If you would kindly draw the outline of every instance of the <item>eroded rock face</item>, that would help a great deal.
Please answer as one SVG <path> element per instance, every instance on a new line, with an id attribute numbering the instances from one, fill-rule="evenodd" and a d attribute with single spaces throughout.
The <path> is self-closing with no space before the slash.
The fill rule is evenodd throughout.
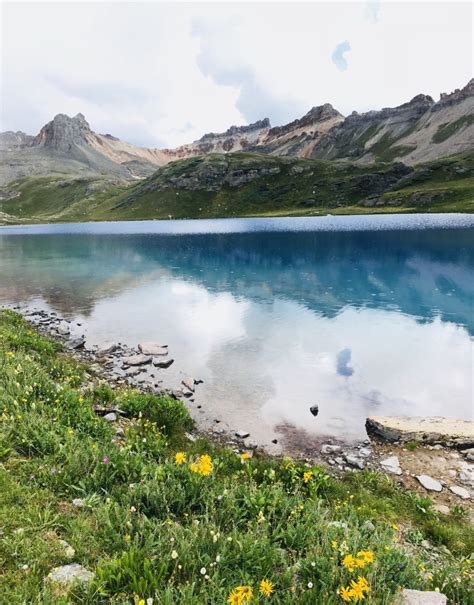
<path id="1" fill-rule="evenodd" d="M 367 418 L 366 423 L 367 432 L 378 436 L 387 441 L 409 442 L 413 441 L 428 444 L 439 444 L 451 447 L 474 446 L 474 422 L 470 421 L 439 417 L 374 416 Z"/>
<path id="2" fill-rule="evenodd" d="M 45 125 L 34 139 L 31 145 L 36 146 L 40 145 L 62 151 L 67 151 L 71 149 L 73 145 L 81 144 L 82 143 L 87 144 L 87 135 L 92 133 L 90 127 L 83 114 L 79 113 L 74 117 L 70 117 L 64 114 L 59 114 L 55 116 L 53 120 Z"/>

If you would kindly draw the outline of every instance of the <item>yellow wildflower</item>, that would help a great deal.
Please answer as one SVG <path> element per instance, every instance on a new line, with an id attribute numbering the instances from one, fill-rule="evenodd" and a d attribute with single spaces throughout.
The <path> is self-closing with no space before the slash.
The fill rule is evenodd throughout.
<path id="1" fill-rule="evenodd" d="M 213 469 L 213 465 L 211 457 L 207 454 L 205 454 L 200 456 L 199 461 L 199 466 L 198 471 L 202 476 L 206 476 L 210 475 Z"/>
<path id="2" fill-rule="evenodd" d="M 372 551 L 368 550 L 369 551 L 359 551 L 357 554 L 358 557 L 362 557 L 365 562 L 368 563 L 373 563 L 375 559 L 374 554 Z"/>
<path id="3" fill-rule="evenodd" d="M 241 605 L 242 603 L 242 596 L 239 594 L 235 588 L 234 590 L 232 590 L 228 597 L 227 602 L 228 604 L 233 605 Z"/>
<path id="4" fill-rule="evenodd" d="M 189 466 L 190 470 L 195 473 L 197 473 L 199 472 L 199 468 L 197 464 L 195 463 L 191 463 Z"/>
<path id="5" fill-rule="evenodd" d="M 370 588 L 368 583 L 365 577 L 361 576 L 358 576 L 357 583 L 362 589 L 363 591 L 368 592 L 370 591 Z"/>
<path id="6" fill-rule="evenodd" d="M 242 601 L 249 601 L 252 599 L 253 595 L 253 590 L 251 586 L 245 585 L 244 585 L 236 587 L 236 591 L 241 595 Z"/>
<path id="7" fill-rule="evenodd" d="M 251 458 L 252 457 L 250 453 L 246 452 L 245 452 L 241 454 L 240 457 L 243 460 L 247 460 Z"/>
<path id="8" fill-rule="evenodd" d="M 356 560 L 351 554 L 347 554 L 343 559 L 342 564 L 348 571 L 352 573 L 357 566 L 357 564 Z"/>
<path id="9" fill-rule="evenodd" d="M 176 464 L 181 465 L 185 463 L 186 461 L 186 456 L 184 452 L 177 452 L 175 456 L 175 460 Z"/>
<path id="10" fill-rule="evenodd" d="M 303 479 L 304 483 L 308 483 L 311 479 L 313 475 L 313 472 L 311 471 L 305 471 L 303 475 Z"/>
<path id="11" fill-rule="evenodd" d="M 358 583 L 353 580 L 351 582 L 351 595 L 355 602 L 365 599 L 365 591 L 363 587 Z"/>
<path id="12" fill-rule="evenodd" d="M 274 586 L 272 582 L 265 579 L 263 579 L 260 583 L 259 590 L 260 588 L 260 593 L 266 597 L 270 596 L 274 591 Z"/>
<path id="13" fill-rule="evenodd" d="M 331 543 L 331 545 L 333 549 L 337 549 L 338 545 L 337 541 L 333 540 Z"/>
<path id="14" fill-rule="evenodd" d="M 350 602 L 352 598 L 352 590 L 348 587 L 341 586 L 339 590 L 339 595 L 341 596 L 342 600 L 346 602 Z"/>

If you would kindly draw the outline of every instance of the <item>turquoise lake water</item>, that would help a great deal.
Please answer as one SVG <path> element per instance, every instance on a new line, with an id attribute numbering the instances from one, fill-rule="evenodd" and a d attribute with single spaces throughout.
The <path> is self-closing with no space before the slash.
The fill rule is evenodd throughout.
<path id="1" fill-rule="evenodd" d="M 306 219 L 241 219 L 206 221 L 153 221 L 0 228 L 0 304 L 26 304 L 51 310 L 82 324 L 76 331 L 86 334 L 87 343 L 103 345 L 118 341 L 132 345 L 147 339 L 167 344 L 176 363 L 159 375 L 169 386 L 177 386 L 184 375 L 203 379 L 192 413 L 210 426 L 216 417 L 221 428 L 249 430 L 255 441 L 304 444 L 330 436 L 346 439 L 365 437 L 364 423 L 367 415 L 439 415 L 473 419 L 472 376 L 474 316 L 474 217 L 467 215 L 407 215 L 403 216 L 326 217 Z M 308 407 L 318 403 L 320 414 L 313 418 Z"/>

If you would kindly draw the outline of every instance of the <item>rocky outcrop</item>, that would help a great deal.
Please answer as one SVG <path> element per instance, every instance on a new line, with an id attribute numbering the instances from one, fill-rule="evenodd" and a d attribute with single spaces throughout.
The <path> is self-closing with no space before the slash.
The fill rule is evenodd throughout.
<path id="1" fill-rule="evenodd" d="M 64 152 L 70 151 L 74 146 L 81 145 L 87 145 L 88 141 L 87 136 L 92 134 L 90 127 L 84 116 L 80 113 L 72 118 L 64 114 L 59 114 L 55 116 L 53 120 L 45 125 L 37 136 L 33 139 L 32 146 L 42 146 Z"/>
<path id="2" fill-rule="evenodd" d="M 366 425 L 367 432 L 390 442 L 418 442 L 426 444 L 439 444 L 452 447 L 472 447 L 474 443 L 474 421 L 437 417 L 376 416 L 367 418 Z"/>

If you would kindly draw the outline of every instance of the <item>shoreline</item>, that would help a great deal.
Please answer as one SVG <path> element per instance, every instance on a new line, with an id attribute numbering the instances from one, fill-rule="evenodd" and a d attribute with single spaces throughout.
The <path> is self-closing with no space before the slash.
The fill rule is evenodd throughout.
<path id="1" fill-rule="evenodd" d="M 185 405 L 196 424 L 189 439 L 206 438 L 224 447 L 231 447 L 236 453 L 248 452 L 272 457 L 278 459 L 289 455 L 293 459 L 318 464 L 336 476 L 365 470 L 386 473 L 398 484 L 406 489 L 435 497 L 440 506 L 455 505 L 461 501 L 469 508 L 471 517 L 474 522 L 474 448 L 466 446 L 449 447 L 449 443 L 429 445 L 414 441 L 408 443 L 388 441 L 372 433 L 364 439 L 350 442 L 328 437 L 312 440 L 309 446 L 304 446 L 305 434 L 294 427 L 275 427 L 286 433 L 283 442 L 279 443 L 277 448 L 271 448 L 256 440 L 248 426 L 234 432 L 221 428 L 221 421 L 216 418 L 206 417 L 202 405 L 192 406 L 201 380 L 188 377 L 182 380 L 180 390 L 166 385 L 166 370 L 174 361 L 167 353 L 167 345 L 160 351 L 153 351 L 156 355 L 143 353 L 143 344 L 135 348 L 116 343 L 102 349 L 96 345 L 88 347 L 84 337 L 73 336 L 68 326 L 73 321 L 66 320 L 56 313 L 21 305 L 0 306 L 20 314 L 39 333 L 61 343 L 65 354 L 86 365 L 91 372 L 91 382 L 102 381 L 112 385 L 114 389 L 129 388 L 159 396 L 169 396 Z M 425 476 L 435 476 L 444 488 L 442 495 L 426 488 L 416 477 Z M 121 418 L 120 411 L 112 407 L 96 411 L 102 415 L 114 414 L 119 422 Z M 461 497 L 449 489 L 454 486 L 468 491 L 469 497 Z M 147 343 L 152 347 L 161 347 L 156 343 Z M 159 380 L 155 373 L 158 368 L 160 372 Z"/>

